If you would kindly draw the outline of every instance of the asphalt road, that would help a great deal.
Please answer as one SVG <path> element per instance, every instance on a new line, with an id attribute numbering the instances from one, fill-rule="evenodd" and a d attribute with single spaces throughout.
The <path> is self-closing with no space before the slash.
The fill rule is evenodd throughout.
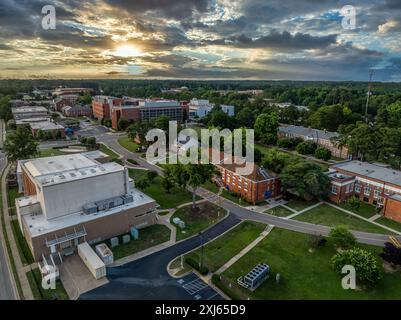
<path id="1" fill-rule="evenodd" d="M 16 298 L 13 288 L 12 280 L 12 275 L 11 271 L 8 266 L 7 260 L 6 249 L 3 245 L 3 241 L 0 241 L 0 300 L 15 300 Z M 5 154 L 0 150 L 0 173 L 4 170 L 6 163 L 5 158 Z M 1 119 L 0 124 L 0 144 L 3 148 L 3 122 Z M 2 232 L 1 226 L 0 228 L 0 232 Z"/>
<path id="2" fill-rule="evenodd" d="M 123 299 L 178 300 L 199 299 L 206 300 L 210 298 L 215 299 L 223 299 L 213 289 L 207 286 L 194 294 L 189 293 L 184 286 L 198 279 L 194 274 L 178 279 L 172 278 L 167 271 L 167 266 L 170 261 L 179 256 L 201 245 L 201 236 L 198 235 L 185 241 L 180 242 L 175 245 L 140 259 L 119 267 L 107 268 L 109 283 L 105 285 L 88 292 L 81 295 L 80 299 L 86 300 L 105 299 Z M 213 227 L 205 231 L 202 236 L 205 243 L 215 238 L 241 221 L 233 215 L 229 215 L 228 217 Z"/>

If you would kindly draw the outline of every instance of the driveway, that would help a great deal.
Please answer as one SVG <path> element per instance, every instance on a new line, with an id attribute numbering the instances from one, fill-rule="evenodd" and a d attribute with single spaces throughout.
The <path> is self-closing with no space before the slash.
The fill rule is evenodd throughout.
<path id="1" fill-rule="evenodd" d="M 80 296 L 80 299 L 86 300 L 101 299 L 149 299 L 176 300 L 190 299 L 195 300 L 200 299 L 204 300 L 211 299 L 223 299 L 215 291 L 200 280 L 195 274 L 191 274 L 179 279 L 172 278 L 167 271 L 167 266 L 170 261 L 179 256 L 201 245 L 201 240 L 200 236 L 195 236 L 185 241 L 180 242 L 173 246 L 140 259 L 118 267 L 108 268 L 108 277 L 109 283 L 86 293 Z M 203 233 L 204 242 L 210 241 L 240 222 L 238 218 L 230 214 L 227 218 Z"/>

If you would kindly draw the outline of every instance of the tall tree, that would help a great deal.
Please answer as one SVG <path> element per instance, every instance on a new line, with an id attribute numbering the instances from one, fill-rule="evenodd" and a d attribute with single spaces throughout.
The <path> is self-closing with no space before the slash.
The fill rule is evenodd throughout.
<path id="1" fill-rule="evenodd" d="M 275 144 L 277 141 L 277 134 L 279 125 L 277 113 L 273 112 L 269 114 L 265 113 L 260 114 L 257 118 L 254 125 L 255 134 L 255 138 L 265 144 Z"/>
<path id="2" fill-rule="evenodd" d="M 34 139 L 31 133 L 26 129 L 17 129 L 17 130 L 8 134 L 4 143 L 4 150 L 6 154 L 7 158 L 10 162 L 15 162 L 22 159 L 28 159 L 36 156 L 39 154 L 38 147 L 38 143 Z"/>

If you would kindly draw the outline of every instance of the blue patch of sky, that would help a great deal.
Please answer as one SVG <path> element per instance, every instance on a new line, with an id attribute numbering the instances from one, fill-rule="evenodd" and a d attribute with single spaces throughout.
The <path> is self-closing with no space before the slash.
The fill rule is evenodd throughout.
<path id="1" fill-rule="evenodd" d="M 105 30 L 100 28 L 92 27 L 87 26 L 76 22 L 70 21 L 63 21 L 63 23 L 65 26 L 75 28 L 80 30 L 92 36 L 102 36 L 105 34 Z"/>

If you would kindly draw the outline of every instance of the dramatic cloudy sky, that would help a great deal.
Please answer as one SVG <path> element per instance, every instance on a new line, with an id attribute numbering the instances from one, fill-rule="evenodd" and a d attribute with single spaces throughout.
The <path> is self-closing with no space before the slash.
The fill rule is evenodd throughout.
<path id="1" fill-rule="evenodd" d="M 216 79 L 281 79 L 304 80 L 367 80 L 369 67 L 376 69 L 375 80 L 401 81 L 401 0 L 395 0 L 67 0 L 63 1 L 47 0 L 0 0 L 0 77 L 24 78 L 30 77 L 73 78 L 153 78 Z M 47 4 L 55 5 L 57 20 L 56 30 L 43 30 L 41 8 Z M 353 31 L 342 28 L 341 8 L 345 5 L 353 5 L 356 10 L 356 27 Z"/>

